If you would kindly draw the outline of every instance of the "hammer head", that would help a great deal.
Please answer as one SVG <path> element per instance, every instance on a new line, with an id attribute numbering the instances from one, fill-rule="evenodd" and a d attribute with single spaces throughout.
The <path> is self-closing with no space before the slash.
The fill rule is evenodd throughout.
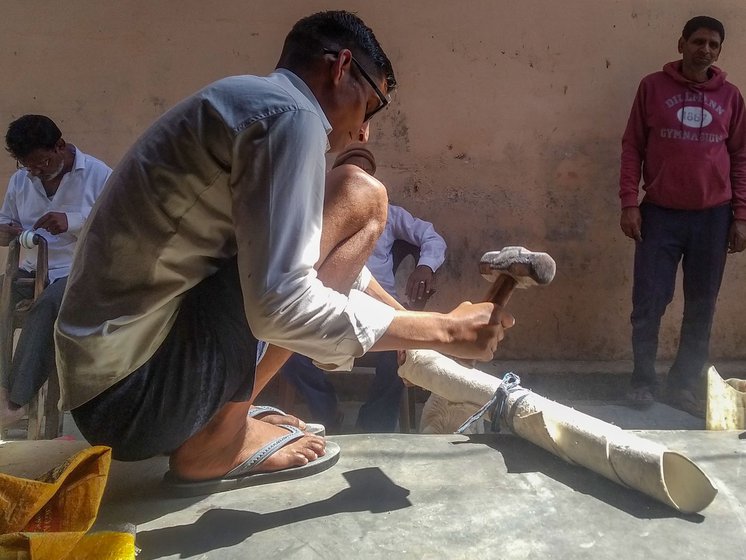
<path id="1" fill-rule="evenodd" d="M 484 278 L 490 281 L 494 281 L 501 275 L 508 275 L 515 280 L 517 288 L 526 288 L 531 286 L 548 284 L 553 280 L 556 270 L 556 264 L 552 257 L 546 253 L 530 251 L 523 247 L 513 246 L 497 251 L 491 251 L 484 254 L 480 261 L 480 272 Z"/>

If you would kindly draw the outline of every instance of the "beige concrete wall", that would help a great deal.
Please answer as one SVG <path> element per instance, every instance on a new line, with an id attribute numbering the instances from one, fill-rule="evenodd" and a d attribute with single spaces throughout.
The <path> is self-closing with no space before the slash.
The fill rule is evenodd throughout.
<path id="1" fill-rule="evenodd" d="M 4 3 L 0 25 L 3 96 L 0 117 L 3 129 L 10 120 L 27 112 L 47 113 L 60 124 L 66 138 L 113 165 L 151 121 L 182 97 L 216 78 L 237 73 L 267 73 L 274 67 L 285 33 L 297 19 L 319 9 L 344 8 L 357 11 L 374 30 L 392 59 L 401 85 L 391 108 L 375 121 L 373 144 L 393 200 L 435 223 L 450 245 L 449 258 L 442 271 L 433 306 L 444 311 L 464 298 L 480 299 L 488 287 L 475 271 L 481 253 L 514 243 L 550 252 L 558 262 L 558 275 L 552 286 L 515 295 L 510 305 L 519 322 L 501 348 L 504 358 L 609 360 L 629 358 L 629 320 L 633 245 L 619 232 L 617 186 L 620 139 L 639 78 L 678 57 L 675 45 L 685 20 L 703 11 L 724 21 L 729 33 L 720 63 L 736 84 L 746 88 L 746 14 L 740 0 L 697 2 L 687 0 L 443 1 L 329 1 L 167 0 L 153 1 L 69 0 L 62 2 L 28 0 Z M 743 285 L 746 272 L 745 255 L 729 259 L 714 330 L 713 353 L 718 358 L 746 358 Z M 681 301 L 678 293 L 661 332 L 661 356 L 671 357 L 677 340 Z M 9 158 L 0 158 L 0 176 L 8 177 L 15 167 Z"/>

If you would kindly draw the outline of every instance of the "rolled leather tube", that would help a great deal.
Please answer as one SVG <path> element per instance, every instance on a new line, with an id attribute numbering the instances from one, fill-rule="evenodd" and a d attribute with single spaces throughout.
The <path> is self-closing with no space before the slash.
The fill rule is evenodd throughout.
<path id="1" fill-rule="evenodd" d="M 18 235 L 19 242 L 21 246 L 27 249 L 33 249 L 38 243 L 37 239 L 37 235 L 34 230 L 24 230 Z"/>
<path id="2" fill-rule="evenodd" d="M 746 428 L 746 379 L 739 379 L 735 378 L 724 380 L 717 371 L 712 365 L 707 371 L 707 391 L 706 430 L 733 430 Z"/>
<path id="3" fill-rule="evenodd" d="M 540 396 L 521 387 L 508 392 L 503 412 L 503 420 L 514 433 L 568 462 L 585 467 L 621 485 L 636 489 L 684 513 L 692 513 L 700 511 L 709 505 L 717 494 L 717 489 L 701 468 L 683 454 L 669 450 L 665 446 L 640 437 L 613 425 Z M 483 404 L 489 401 L 501 383 L 500 379 L 475 369 L 465 367 L 455 361 L 436 352 L 427 350 L 407 351 L 407 358 L 398 371 L 402 378 L 452 401 L 473 403 L 475 411 Z"/>

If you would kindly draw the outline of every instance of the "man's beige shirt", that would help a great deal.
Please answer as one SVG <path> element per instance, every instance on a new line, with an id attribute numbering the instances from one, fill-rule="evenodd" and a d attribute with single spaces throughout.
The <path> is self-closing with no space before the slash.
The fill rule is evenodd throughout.
<path id="1" fill-rule="evenodd" d="M 237 255 L 247 321 L 256 337 L 308 356 L 330 368 L 349 369 L 353 358 L 364 354 L 385 331 L 393 318 L 393 310 L 355 289 L 347 296 L 322 286 L 313 268 L 318 259 L 324 195 L 325 158 L 331 126 L 305 82 L 284 69 L 267 77 L 239 76 L 219 80 L 175 106 L 149 128 L 118 164 L 87 222 L 83 239 L 78 247 L 55 332 L 63 408 L 70 409 L 82 405 L 137 369 L 153 355 L 171 328 L 184 293 L 217 270 L 222 262 Z M 359 279 L 358 288 L 365 288 L 365 280 Z"/>

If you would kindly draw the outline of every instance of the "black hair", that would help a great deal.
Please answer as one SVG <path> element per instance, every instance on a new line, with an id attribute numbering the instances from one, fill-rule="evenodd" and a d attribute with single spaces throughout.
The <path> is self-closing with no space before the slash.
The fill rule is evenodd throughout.
<path id="1" fill-rule="evenodd" d="M 347 11 L 326 11 L 313 14 L 298 21 L 286 37 L 278 66 L 296 67 L 309 65 L 314 59 L 323 55 L 324 49 L 336 51 L 348 48 L 356 58 L 364 58 L 371 62 L 381 77 L 385 78 L 388 90 L 393 90 L 397 85 L 392 66 L 390 61 L 377 40 L 372 30 L 357 16 Z"/>
<path id="2" fill-rule="evenodd" d="M 23 159 L 36 149 L 53 149 L 63 135 L 57 125 L 47 116 L 29 114 L 21 117 L 11 123 L 6 134 L 6 150 L 16 159 Z"/>
<path id="3" fill-rule="evenodd" d="M 725 39 L 725 30 L 723 24 L 717 19 L 707 16 L 697 16 L 686 22 L 682 32 L 682 37 L 687 41 L 693 33 L 699 29 L 704 28 L 719 33 L 721 45 Z"/>

